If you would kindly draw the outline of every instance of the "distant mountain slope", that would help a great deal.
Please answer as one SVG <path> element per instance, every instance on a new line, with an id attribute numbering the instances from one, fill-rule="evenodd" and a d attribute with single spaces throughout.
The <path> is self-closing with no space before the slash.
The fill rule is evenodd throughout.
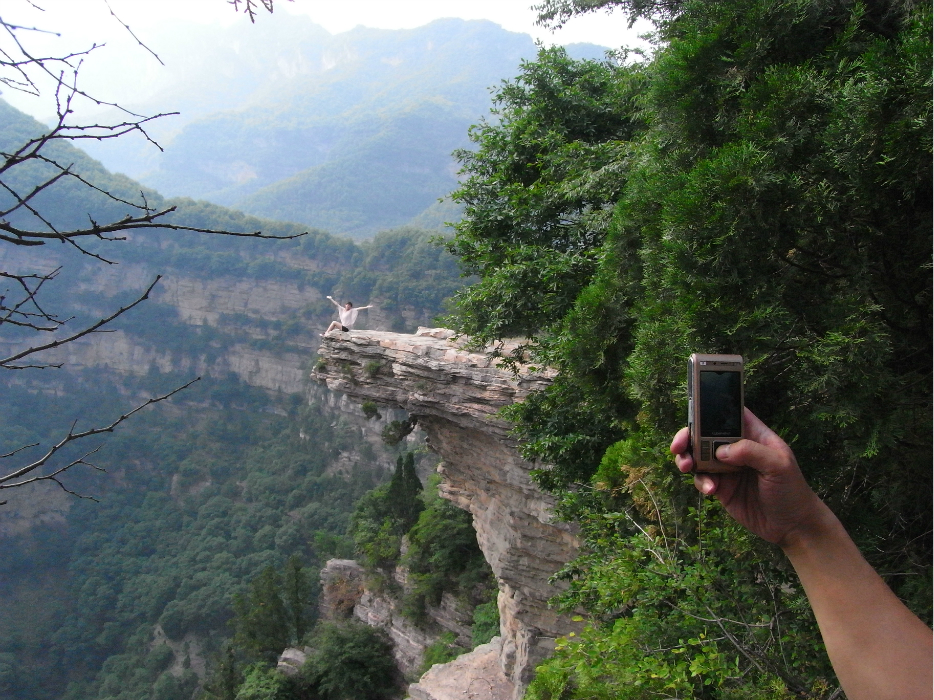
<path id="1" fill-rule="evenodd" d="M 403 225 L 451 190 L 456 185 L 456 165 L 450 155 L 453 148 L 467 145 L 464 119 L 455 114 L 449 106 L 435 103 L 424 103 L 382 119 L 366 119 L 351 127 L 333 158 L 318 166 L 305 170 L 290 178 L 272 184 L 237 202 L 239 208 L 259 216 L 305 222 L 326 230 L 357 234 Z"/>
<path id="2" fill-rule="evenodd" d="M 507 31 L 489 21 L 439 20 L 417 29 L 390 31 L 362 27 L 333 36 L 303 17 L 278 16 L 253 36 L 240 27 L 204 36 L 215 48 L 196 48 L 201 67 L 135 109 L 168 110 L 178 105 L 189 114 L 176 134 L 164 130 L 165 154 L 140 156 L 135 143 L 89 149 L 112 169 L 134 172 L 146 184 L 169 196 L 190 196 L 241 209 L 255 215 L 295 221 L 360 238 L 410 221 L 456 185 L 456 166 L 450 152 L 468 144 L 467 129 L 489 110 L 489 87 L 516 74 L 521 60 L 534 57 L 537 50 L 530 36 Z M 603 48 L 579 43 L 568 49 L 575 57 L 602 57 Z"/>

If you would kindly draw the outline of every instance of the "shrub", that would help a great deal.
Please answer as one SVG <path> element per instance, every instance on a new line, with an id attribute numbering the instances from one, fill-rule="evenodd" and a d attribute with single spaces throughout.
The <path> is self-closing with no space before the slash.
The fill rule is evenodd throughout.
<path id="1" fill-rule="evenodd" d="M 353 620 L 345 623 L 320 623 L 311 639 L 314 652 L 303 667 L 301 673 L 302 681 L 326 700 L 356 700 L 360 698 L 371 700 L 389 699 L 396 695 L 400 678 L 392 656 L 392 643 L 384 631 Z"/>
<path id="2" fill-rule="evenodd" d="M 471 629 L 472 643 L 474 647 L 487 643 L 494 637 L 500 634 L 500 619 L 497 601 L 493 600 L 479 605 L 474 609 L 473 624 Z"/>
<path id="3" fill-rule="evenodd" d="M 420 668 L 419 675 L 423 674 L 436 664 L 446 663 L 456 658 L 468 650 L 461 647 L 456 644 L 456 639 L 453 633 L 446 632 L 441 635 L 440 639 L 427 647 L 424 652 L 422 664 Z"/>
<path id="4" fill-rule="evenodd" d="M 366 418 L 369 420 L 374 418 L 379 419 L 383 416 L 380 414 L 376 403 L 372 401 L 366 401 L 362 403 L 361 408 Z"/>

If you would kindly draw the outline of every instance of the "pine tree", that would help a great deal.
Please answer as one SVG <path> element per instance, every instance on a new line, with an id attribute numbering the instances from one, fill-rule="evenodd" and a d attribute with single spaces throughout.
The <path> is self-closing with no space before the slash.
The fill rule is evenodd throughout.
<path id="1" fill-rule="evenodd" d="M 415 470 L 414 461 L 414 453 L 410 452 L 398 457 L 395 470 L 387 492 L 387 505 L 394 523 L 394 528 L 400 535 L 406 533 L 416 523 L 424 505 L 418 497 L 423 488 Z"/>
<path id="2" fill-rule="evenodd" d="M 268 566 L 251 584 L 247 596 L 238 595 L 234 597 L 235 624 L 236 632 L 234 642 L 242 648 L 264 659 L 273 660 L 287 647 L 290 641 L 290 632 L 289 615 L 281 595 L 282 587 L 282 579 L 274 567 Z"/>
<path id="3" fill-rule="evenodd" d="M 309 618 L 308 607 L 312 589 L 306 570 L 302 567 L 301 560 L 293 554 L 286 563 L 284 578 L 283 596 L 287 613 L 291 628 L 293 643 L 301 645 L 309 629 Z"/>
<path id="4" fill-rule="evenodd" d="M 240 685 L 243 679 L 236 657 L 233 645 L 227 645 L 224 654 L 203 687 L 203 700 L 235 700 Z"/>

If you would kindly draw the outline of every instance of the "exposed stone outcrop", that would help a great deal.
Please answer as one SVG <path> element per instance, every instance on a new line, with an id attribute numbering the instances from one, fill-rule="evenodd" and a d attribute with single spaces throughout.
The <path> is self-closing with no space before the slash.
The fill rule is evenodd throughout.
<path id="1" fill-rule="evenodd" d="M 416 676 L 421 667 L 425 649 L 437 640 L 437 636 L 417 626 L 403 616 L 399 609 L 398 601 L 389 596 L 366 590 L 354 609 L 354 616 L 370 626 L 384 629 L 392 640 L 394 658 L 398 667 L 408 679 Z"/>
<path id="2" fill-rule="evenodd" d="M 319 598 L 319 616 L 326 620 L 336 620 L 347 619 L 353 614 L 354 608 L 359 602 L 364 592 L 364 570 L 356 561 L 344 559 L 330 559 L 320 573 L 321 591 Z"/>
<path id="3" fill-rule="evenodd" d="M 487 644 L 478 646 L 470 653 L 460 656 L 448 663 L 435 665 L 416 683 L 409 686 L 408 695 L 413 700 L 497 700 L 513 697 L 516 693 L 515 685 L 506 677 L 500 663 L 503 646 L 502 637 L 496 637 Z"/>
<path id="4" fill-rule="evenodd" d="M 277 670 L 287 676 L 293 677 L 298 675 L 312 650 L 308 647 L 299 648 L 295 647 L 288 647 L 280 655 L 277 664 Z"/>
<path id="5" fill-rule="evenodd" d="M 328 561 L 320 573 L 321 593 L 319 600 L 319 617 L 328 620 L 341 620 L 353 616 L 371 626 L 385 629 L 393 642 L 395 663 L 407 678 L 415 677 L 422 667 L 425 649 L 439 640 L 444 631 L 452 633 L 461 647 L 470 648 L 472 620 L 451 594 L 444 593 L 439 607 L 427 606 L 426 613 L 428 624 L 422 627 L 416 625 L 402 614 L 398 598 L 367 588 L 364 569 L 356 561 L 333 559 Z M 394 577 L 396 585 L 404 592 L 409 584 L 405 568 L 397 567 Z"/>
<path id="6" fill-rule="evenodd" d="M 162 644 L 168 645 L 173 654 L 173 660 L 167 671 L 176 677 L 181 676 L 186 668 L 190 668 L 202 681 L 206 675 L 206 659 L 202 649 L 202 641 L 195 633 L 188 633 L 180 640 L 172 640 L 165 633 L 161 625 L 155 624 L 153 631 L 153 638 L 150 644 L 150 650 Z"/>
<path id="7" fill-rule="evenodd" d="M 548 386 L 552 374 L 521 367 L 517 375 L 501 368 L 487 354 L 468 351 L 444 329 L 420 329 L 416 336 L 363 330 L 331 335 L 323 340 L 315 376 L 331 389 L 354 398 L 402 408 L 418 418 L 418 425 L 428 436 L 428 445 L 442 457 L 440 495 L 472 513 L 479 544 L 498 581 L 502 640 L 498 653 L 501 669 L 517 695 L 523 691 L 537 663 L 551 652 L 555 638 L 577 628 L 576 624 L 548 608 L 547 601 L 559 591 L 547 581 L 577 551 L 578 539 L 568 526 L 552 521 L 553 499 L 539 490 L 528 475 L 534 465 L 520 458 L 507 423 L 497 416 L 499 408 L 524 399 L 531 391 Z"/>

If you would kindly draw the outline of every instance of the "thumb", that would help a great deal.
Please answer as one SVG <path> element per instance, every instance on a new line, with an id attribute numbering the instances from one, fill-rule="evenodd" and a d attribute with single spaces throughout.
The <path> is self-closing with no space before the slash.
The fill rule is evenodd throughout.
<path id="1" fill-rule="evenodd" d="M 784 450 L 764 445 L 749 439 L 744 439 L 733 443 L 720 446 L 716 453 L 716 459 L 725 464 L 740 467 L 749 467 L 764 475 L 774 474 L 795 466 L 794 458 L 789 449 Z"/>

